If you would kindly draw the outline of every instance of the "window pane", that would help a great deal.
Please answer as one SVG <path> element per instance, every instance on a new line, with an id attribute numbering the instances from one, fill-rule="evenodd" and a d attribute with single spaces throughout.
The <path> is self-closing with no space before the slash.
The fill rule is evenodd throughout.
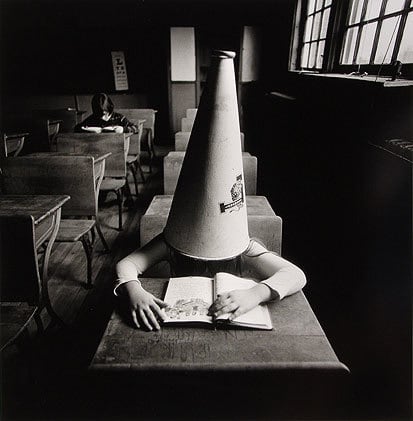
<path id="1" fill-rule="evenodd" d="M 311 36 L 312 24 L 313 20 L 313 16 L 312 16 L 308 18 L 306 24 L 304 39 L 305 42 L 310 40 Z"/>
<path id="2" fill-rule="evenodd" d="M 385 14 L 388 14 L 402 10 L 404 7 L 405 0 L 387 0 L 387 2 L 385 10 Z"/>
<path id="3" fill-rule="evenodd" d="M 378 64 L 385 63 L 390 63 L 393 51 L 397 33 L 399 25 L 400 18 L 401 17 L 397 16 L 383 20 L 382 25 L 380 32 L 376 54 L 375 58 L 374 63 Z"/>
<path id="4" fill-rule="evenodd" d="M 408 15 L 399 51 L 397 58 L 399 60 L 403 63 L 413 63 L 413 39 L 412 35 L 413 31 L 413 11 Z"/>
<path id="5" fill-rule="evenodd" d="M 352 64 L 355 46 L 358 30 L 358 28 L 351 28 L 347 30 L 345 38 L 345 42 L 343 50 L 342 60 L 342 64 Z"/>
<path id="6" fill-rule="evenodd" d="M 316 9 L 315 9 L 316 11 L 321 9 L 323 6 L 323 0 L 317 0 L 316 5 Z"/>
<path id="7" fill-rule="evenodd" d="M 326 7 L 331 5 L 332 0 L 326 0 L 325 3 L 325 5 Z"/>
<path id="8" fill-rule="evenodd" d="M 356 64 L 365 64 L 370 62 L 370 57 L 371 55 L 374 38 L 377 25 L 377 22 L 375 22 L 370 24 L 364 25 L 361 36 L 359 48 L 356 59 Z"/>
<path id="9" fill-rule="evenodd" d="M 382 1 L 378 0 L 368 0 L 367 8 L 364 20 L 366 20 L 376 18 L 379 16 Z"/>
<path id="10" fill-rule="evenodd" d="M 310 68 L 314 68 L 315 66 L 315 62 L 317 46 L 317 43 L 313 42 L 315 43 L 311 43 L 310 47 L 310 51 L 308 67 Z"/>
<path id="11" fill-rule="evenodd" d="M 308 10 L 307 15 L 312 13 L 314 12 L 315 0 L 309 0 L 308 3 Z"/>
<path id="12" fill-rule="evenodd" d="M 325 42 L 326 41 L 320 41 L 318 46 L 316 63 L 316 67 L 319 69 L 323 68 L 322 67 L 324 54 Z"/>
<path id="13" fill-rule="evenodd" d="M 352 4 L 352 9 L 350 17 L 349 23 L 352 24 L 359 22 L 360 22 L 361 14 L 364 0 L 354 0 Z"/>
<path id="14" fill-rule="evenodd" d="M 314 24 L 312 36 L 312 40 L 318 40 L 319 38 L 319 32 L 321 20 L 321 13 L 319 12 L 314 15 Z"/>
<path id="15" fill-rule="evenodd" d="M 329 18 L 330 14 L 330 8 L 329 8 L 325 10 L 324 10 L 322 22 L 322 26 L 320 36 L 320 38 L 326 38 L 327 31 Z"/>
<path id="16" fill-rule="evenodd" d="M 308 67 L 308 62 L 309 48 L 309 44 L 304 44 L 303 46 L 301 60 L 301 67 L 305 68 Z"/>

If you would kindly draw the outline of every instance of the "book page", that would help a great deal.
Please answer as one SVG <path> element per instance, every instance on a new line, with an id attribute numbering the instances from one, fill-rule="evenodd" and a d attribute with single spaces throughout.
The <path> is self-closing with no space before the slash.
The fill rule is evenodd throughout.
<path id="1" fill-rule="evenodd" d="M 262 304 L 241 315 L 234 319 L 231 323 L 248 327 L 255 327 L 263 329 L 271 329 L 272 327 L 271 319 L 266 304 Z M 257 284 L 254 280 L 241 278 L 228 273 L 220 272 L 216 274 L 217 291 L 217 295 L 237 289 L 249 289 Z M 227 320 L 230 314 L 225 314 L 217 318 L 217 320 Z"/>
<path id="2" fill-rule="evenodd" d="M 212 303 L 212 279 L 210 278 L 193 276 L 193 277 L 170 278 L 164 300 L 169 306 L 164 310 L 168 318 L 165 322 L 205 322 L 212 323 L 212 317 L 207 315 L 208 309 Z"/>

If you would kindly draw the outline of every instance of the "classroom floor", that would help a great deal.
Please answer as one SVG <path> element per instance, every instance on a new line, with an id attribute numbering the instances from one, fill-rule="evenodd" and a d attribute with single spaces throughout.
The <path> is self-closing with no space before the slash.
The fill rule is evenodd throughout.
<path id="1" fill-rule="evenodd" d="M 102 230 L 111 250 L 108 254 L 103 253 L 103 247 L 97 236 L 95 244 L 93 267 L 93 289 L 86 289 L 86 259 L 81 243 L 55 243 L 53 249 L 49 265 L 49 290 L 53 308 L 66 324 L 65 328 L 54 327 L 48 330 L 42 335 L 35 335 L 35 329 L 29 329 L 31 340 L 22 349 L 15 346 L 8 347 L 1 355 L 1 419 L 37 419 L 41 420 L 72 419 L 66 410 L 78 404 L 75 392 L 67 399 L 67 385 L 62 385 L 63 380 L 70 383 L 70 388 L 77 389 L 76 374 L 85 370 L 92 359 L 113 309 L 114 299 L 111 291 L 115 277 L 115 265 L 118 260 L 129 253 L 139 245 L 139 230 L 140 218 L 144 214 L 154 195 L 163 193 L 163 181 L 162 166 L 163 158 L 171 148 L 167 146 L 156 146 L 157 156 L 151 174 L 144 155 L 142 159 L 146 183 L 139 182 L 137 199 L 133 196 L 135 203 L 123 210 L 124 226 L 123 231 L 118 231 L 118 213 L 115 196 L 108 195 L 104 203 L 99 206 L 99 211 Z M 49 321 L 47 314 L 41 314 L 46 327 Z M 133 180 L 130 176 L 130 185 L 134 195 L 135 191 Z M 67 379 L 72 374 L 72 380 Z"/>

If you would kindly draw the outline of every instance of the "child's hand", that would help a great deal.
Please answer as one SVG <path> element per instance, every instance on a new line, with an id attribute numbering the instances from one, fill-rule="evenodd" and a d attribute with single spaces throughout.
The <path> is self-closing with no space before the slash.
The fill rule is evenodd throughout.
<path id="1" fill-rule="evenodd" d="M 126 300 L 126 306 L 129 311 L 134 324 L 138 328 L 145 326 L 152 331 L 153 329 L 160 330 L 158 319 L 165 320 L 166 318 L 163 308 L 167 307 L 167 304 L 154 296 L 142 288 L 142 287 L 139 283 L 131 281 L 121 286 L 122 297 Z"/>
<path id="2" fill-rule="evenodd" d="M 237 317 L 247 312 L 260 304 L 260 303 L 269 299 L 270 291 L 266 285 L 262 284 L 258 284 L 250 289 L 234 290 L 223 293 L 216 299 L 209 309 L 209 315 L 214 315 L 217 317 L 229 312 L 229 320 L 233 320 Z"/>
<path id="3" fill-rule="evenodd" d="M 124 132 L 124 128 L 121 126 L 113 126 L 115 133 L 122 133 Z"/>

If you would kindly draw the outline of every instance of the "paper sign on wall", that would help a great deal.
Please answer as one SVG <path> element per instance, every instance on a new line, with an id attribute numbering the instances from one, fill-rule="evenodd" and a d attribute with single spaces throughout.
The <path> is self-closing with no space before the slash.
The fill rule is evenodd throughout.
<path id="1" fill-rule="evenodd" d="M 123 51 L 111 51 L 114 76 L 115 86 L 116 91 L 129 90 L 128 83 L 126 64 L 125 59 Z"/>

